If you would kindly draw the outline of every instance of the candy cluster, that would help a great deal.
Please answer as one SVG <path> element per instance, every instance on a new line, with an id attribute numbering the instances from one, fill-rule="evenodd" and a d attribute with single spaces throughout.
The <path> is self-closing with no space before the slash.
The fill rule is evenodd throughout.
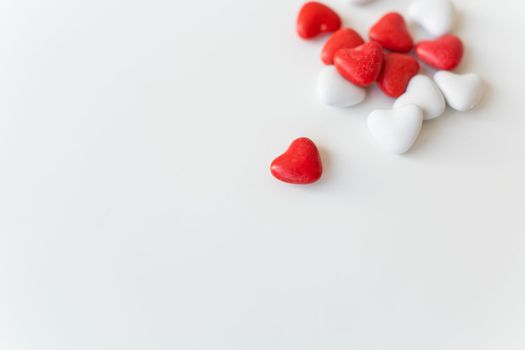
<path id="1" fill-rule="evenodd" d="M 321 59 L 326 66 L 319 74 L 318 89 L 321 100 L 328 105 L 344 108 L 359 104 L 366 98 L 368 88 L 375 83 L 387 97 L 395 98 L 392 110 L 374 110 L 369 114 L 367 124 L 372 137 L 388 152 L 398 154 L 406 153 L 418 138 L 424 120 L 437 118 L 444 113 L 447 104 L 457 111 L 468 111 L 478 104 L 482 96 L 482 80 L 476 73 L 458 74 L 450 72 L 460 64 L 463 57 L 464 49 L 461 39 L 449 33 L 454 23 L 455 12 L 451 0 L 416 0 L 407 9 L 408 18 L 422 27 L 433 39 L 414 43 L 403 16 L 395 12 L 385 14 L 368 30 L 368 42 L 353 28 L 342 28 L 342 20 L 334 10 L 319 2 L 308 2 L 300 9 L 297 21 L 297 34 L 306 41 L 325 33 L 332 33 L 322 48 Z M 314 143 L 305 137 L 294 141 L 288 150 L 271 164 L 271 173 L 283 182 L 303 184 L 315 182 L 321 177 L 322 171 L 321 159 Z M 419 73 L 420 69 L 419 61 L 436 70 L 433 78 Z M 354 3 L 363 4 L 371 0 L 348 0 Z"/>

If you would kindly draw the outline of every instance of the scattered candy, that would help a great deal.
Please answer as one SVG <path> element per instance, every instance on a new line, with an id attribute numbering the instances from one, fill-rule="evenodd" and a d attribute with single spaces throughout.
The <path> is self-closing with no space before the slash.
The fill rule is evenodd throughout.
<path id="1" fill-rule="evenodd" d="M 483 83 L 481 77 L 478 75 L 473 73 L 467 74 L 456 74 L 446 71 L 439 71 L 434 75 L 434 80 L 441 90 L 449 106 L 454 109 L 460 111 L 467 111 L 472 109 L 480 102 L 483 92 Z"/>
<path id="2" fill-rule="evenodd" d="M 424 75 L 416 75 L 409 83 L 406 93 L 400 96 L 394 103 L 394 108 L 399 108 L 404 106 L 413 104 L 421 108 L 423 112 L 425 120 L 433 119 L 442 115 L 446 108 L 445 100 L 439 88 L 432 79 Z"/>
<path id="3" fill-rule="evenodd" d="M 328 105 L 342 108 L 357 105 L 366 98 L 367 92 L 365 88 L 376 82 L 381 90 L 388 96 L 396 98 L 391 110 L 375 110 L 369 114 L 367 122 L 371 134 L 386 151 L 397 154 L 405 153 L 412 147 L 420 132 L 424 120 L 437 118 L 445 112 L 447 102 L 454 110 L 467 111 L 473 108 L 480 102 L 483 92 L 483 81 L 477 74 L 455 74 L 448 71 L 457 67 L 462 60 L 464 49 L 460 39 L 449 33 L 454 23 L 454 8 L 450 0 L 416 0 L 408 7 L 408 18 L 437 39 L 421 41 L 415 45 L 415 53 L 420 60 L 432 67 L 441 70 L 432 79 L 425 75 L 418 74 L 420 65 L 417 59 L 407 54 L 414 48 L 414 43 L 403 16 L 395 12 L 385 14 L 370 29 L 368 34 L 371 41 L 365 43 L 363 39 L 353 28 L 341 28 L 342 22 L 338 14 L 326 5 L 315 1 L 307 2 L 301 9 L 297 19 L 297 32 L 301 38 L 310 39 L 327 32 L 334 32 L 324 45 L 321 54 L 321 59 L 327 66 L 322 69 L 318 78 L 318 91 L 321 100 Z M 271 165 L 271 174 L 281 181 L 294 184 L 308 184 L 317 181 L 322 176 L 322 162 L 316 145 L 309 139 L 303 137 L 292 142 L 287 151 L 273 161 Z M 365 4 L 373 0 L 345 0 L 353 4 Z"/>
<path id="4" fill-rule="evenodd" d="M 356 105 L 362 102 L 365 98 L 367 94 L 366 90 L 353 84 L 351 84 L 339 74 L 334 66 L 323 67 L 319 75 L 318 82 L 318 89 L 321 100 L 328 105 L 342 108 Z"/>
<path id="5" fill-rule="evenodd" d="M 292 142 L 287 151 L 273 161 L 270 168 L 272 175 L 279 180 L 287 183 L 296 184 L 309 184 L 317 181 L 322 176 L 322 164 L 319 152 L 314 142 L 307 138 L 301 137 Z"/>
<path id="6" fill-rule="evenodd" d="M 299 13 L 297 21 L 297 31 L 300 37 L 307 39 L 313 38 L 322 33 L 337 31 L 341 26 L 341 20 L 338 14 L 326 5 L 313 1 L 304 4 Z"/>
<path id="7" fill-rule="evenodd" d="M 410 51 L 414 46 L 412 38 L 407 28 L 404 18 L 398 13 L 392 12 L 385 15 L 370 29 L 369 34 L 370 40 L 375 41 L 382 45 L 386 49 L 397 52 L 406 53 Z"/>
<path id="8" fill-rule="evenodd" d="M 382 47 L 377 42 L 369 42 L 352 49 L 341 49 L 335 54 L 334 61 L 336 68 L 342 76 L 351 82 L 359 86 L 364 87 L 371 85 L 376 80 L 380 73 L 383 62 L 383 56 L 384 56 Z"/>
<path id="9" fill-rule="evenodd" d="M 364 40 L 362 38 L 355 30 L 348 28 L 343 28 L 334 33 L 328 40 L 325 44 L 323 48 L 321 56 L 322 60 L 325 64 L 330 65 L 334 64 L 334 56 L 337 51 L 341 49 L 351 49 L 364 44 Z"/>
<path id="10" fill-rule="evenodd" d="M 417 23 L 422 27 L 430 34 L 437 37 L 447 34 L 452 29 L 454 18 L 454 9 L 452 3 L 448 0 L 416 0 L 408 7 L 408 15 L 409 19 Z"/>
<path id="11" fill-rule="evenodd" d="M 437 69 L 444 70 L 452 70 L 458 66 L 463 56 L 463 45 L 460 39 L 453 35 L 444 35 L 438 39 L 430 41 L 421 41 L 416 46 L 416 54 L 422 61 Z"/>
<path id="12" fill-rule="evenodd" d="M 423 119 L 423 112 L 417 105 L 407 105 L 397 109 L 389 110 L 377 110 L 370 113 L 367 124 L 371 134 L 382 147 L 388 152 L 396 154 L 401 154 L 407 152 L 412 146 L 416 140 L 421 130 Z"/>
<path id="13" fill-rule="evenodd" d="M 389 53 L 384 56 L 384 61 L 382 70 L 377 80 L 380 88 L 386 95 L 396 98 L 403 94 L 406 90 L 407 86 L 412 78 L 417 74 L 420 68 L 419 64 L 416 59 L 405 54 L 395 53 Z"/>

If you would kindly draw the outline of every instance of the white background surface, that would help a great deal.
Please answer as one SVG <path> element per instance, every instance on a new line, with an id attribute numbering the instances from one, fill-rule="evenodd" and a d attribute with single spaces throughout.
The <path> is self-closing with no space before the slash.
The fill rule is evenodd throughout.
<path id="1" fill-rule="evenodd" d="M 474 112 L 462 114 L 450 111 L 437 120 L 427 122 L 414 150 L 405 156 L 390 156 L 378 149 L 366 130 L 366 115 L 374 108 L 391 106 L 391 101 L 375 91 L 363 105 L 346 111 L 321 106 L 315 91 L 322 40 L 304 42 L 294 32 L 295 17 L 302 1 L 60 0 L 3 0 L 0 9 L 0 350 L 156 349 L 271 350 L 524 350 L 525 344 L 525 118 L 523 111 L 525 7 L 521 1 L 455 0 L 461 14 L 456 33 L 466 41 L 466 57 L 458 72 L 480 72 L 490 87 L 483 104 Z M 322 148 L 326 172 L 318 184 L 301 188 L 280 183 L 269 175 L 269 163 L 296 137 L 309 136 Z M 410 1 L 379 0 L 362 9 L 330 0 L 348 24 L 363 32 L 386 10 L 404 11 Z"/>

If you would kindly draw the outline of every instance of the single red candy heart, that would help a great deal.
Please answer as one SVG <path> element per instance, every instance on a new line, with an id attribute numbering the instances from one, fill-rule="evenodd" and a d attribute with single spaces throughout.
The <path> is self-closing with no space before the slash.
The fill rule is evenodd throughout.
<path id="1" fill-rule="evenodd" d="M 464 50 L 462 42 L 457 36 L 451 35 L 445 35 L 435 40 L 419 42 L 416 46 L 416 54 L 422 61 L 435 68 L 442 70 L 451 70 L 458 66 L 463 56 Z"/>
<path id="2" fill-rule="evenodd" d="M 391 97 L 397 98 L 405 92 L 409 82 L 418 72 L 420 68 L 420 66 L 417 60 L 409 55 L 397 53 L 390 53 L 385 55 L 384 60 L 383 67 L 377 81 L 380 88 L 385 94 Z"/>
<path id="3" fill-rule="evenodd" d="M 354 48 L 363 44 L 364 44 L 364 40 L 362 38 L 355 30 L 348 28 L 343 28 L 334 33 L 328 40 L 324 46 L 322 52 L 321 56 L 322 60 L 325 64 L 330 65 L 334 64 L 334 56 L 337 51 L 341 49 L 347 49 Z"/>
<path id="4" fill-rule="evenodd" d="M 285 153 L 275 159 L 271 164 L 270 170 L 273 176 L 281 181 L 293 184 L 309 184 L 317 181 L 322 176 L 322 164 L 319 152 L 314 142 L 307 138 L 303 137 L 293 141 Z"/>
<path id="5" fill-rule="evenodd" d="M 397 52 L 406 53 L 410 51 L 414 46 L 412 37 L 411 37 L 404 19 L 399 13 L 392 12 L 383 16 L 369 31 L 369 37 L 370 39 L 379 43 L 386 49 Z"/>
<path id="6" fill-rule="evenodd" d="M 340 74 L 345 78 L 356 85 L 364 87 L 371 85 L 377 78 L 381 71 L 384 56 L 382 46 L 375 42 L 369 42 L 352 49 L 342 49 L 336 52 L 334 59 L 335 66 Z"/>
<path id="7" fill-rule="evenodd" d="M 300 37 L 307 39 L 313 38 L 321 33 L 328 32 L 333 32 L 337 30 L 341 27 L 341 20 L 338 14 L 333 10 L 324 4 L 313 1 L 304 4 L 299 13 L 297 21 L 297 31 Z"/>

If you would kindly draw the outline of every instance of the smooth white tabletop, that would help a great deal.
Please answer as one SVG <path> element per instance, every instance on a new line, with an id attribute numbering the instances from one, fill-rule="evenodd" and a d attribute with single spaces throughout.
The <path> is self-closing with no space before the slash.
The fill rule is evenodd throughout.
<path id="1" fill-rule="evenodd" d="M 404 157 L 381 152 L 366 130 L 366 116 L 373 108 L 390 108 L 392 101 L 374 90 L 362 106 L 343 110 L 322 106 L 316 94 L 316 79 L 322 65 L 319 57 L 324 38 L 309 43 L 297 38 L 294 22 L 302 0 L 259 0 L 187 1 L 178 0 L 3 0 L 0 9 L 0 349 L 11 350 L 296 350 L 523 350 L 525 346 L 525 124 L 524 106 L 525 8 L 523 1 L 455 0 L 460 14 L 456 32 L 466 43 L 466 58 L 457 71 L 481 73 L 489 88 L 482 105 L 468 114 L 449 110 L 441 118 L 426 123 L 414 149 Z M 292 186 L 278 182 L 269 174 L 269 163 L 298 136 L 310 136 L 321 148 L 326 171 L 321 181 L 313 186 Z M 327 1 L 343 15 L 345 23 L 363 33 L 387 10 L 405 11 L 410 0 L 377 0 L 368 6 L 358 7 L 337 0 Z M 425 35 L 418 29 L 413 34 L 419 39 Z"/>

